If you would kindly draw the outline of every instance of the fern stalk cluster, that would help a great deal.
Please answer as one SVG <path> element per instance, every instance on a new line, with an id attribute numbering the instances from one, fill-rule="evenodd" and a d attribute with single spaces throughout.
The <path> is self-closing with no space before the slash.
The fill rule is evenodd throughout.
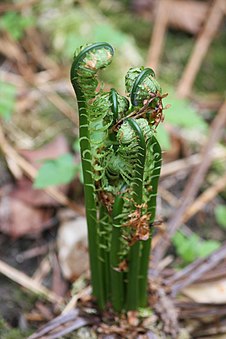
<path id="1" fill-rule="evenodd" d="M 97 301 L 99 308 L 103 310 L 111 303 L 115 311 L 119 312 L 138 309 L 147 305 L 147 281 L 152 229 L 152 224 L 155 218 L 157 188 L 161 164 L 161 149 L 155 137 L 156 127 L 162 119 L 162 99 L 161 88 L 156 79 L 153 70 L 149 68 L 131 68 L 128 72 L 125 79 L 127 96 L 130 100 L 119 94 L 113 89 L 106 93 L 98 82 L 97 75 L 98 71 L 105 68 L 111 63 L 114 53 L 112 46 L 104 42 L 85 46 L 79 49 L 75 54 L 71 70 L 71 81 L 76 94 L 79 109 L 80 129 L 80 142 L 88 232 L 91 279 L 93 294 Z"/>

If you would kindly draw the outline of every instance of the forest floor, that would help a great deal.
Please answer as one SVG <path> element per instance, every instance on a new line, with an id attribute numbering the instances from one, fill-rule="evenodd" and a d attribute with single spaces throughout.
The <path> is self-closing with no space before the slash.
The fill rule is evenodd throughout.
<path id="1" fill-rule="evenodd" d="M 38 338 L 114 338 L 118 336 L 132 338 L 210 338 L 224 338 L 226 331 L 226 214 L 225 206 L 226 196 L 226 142 L 225 128 L 226 122 L 225 81 L 224 74 L 226 46 L 223 42 L 226 34 L 224 25 L 214 40 L 197 76 L 189 100 L 177 99 L 174 93 L 181 74 L 188 60 L 194 41 L 190 34 L 169 30 L 161 62 L 159 76 L 169 95 L 164 101 L 173 107 L 165 111 L 164 131 L 159 133 L 164 146 L 163 159 L 157 206 L 157 221 L 153 231 L 153 249 L 150 270 L 149 299 L 153 312 L 144 311 L 139 314 L 129 314 L 127 318 L 120 319 L 110 311 L 100 317 L 96 311 L 90 293 L 87 247 L 84 229 L 84 205 L 82 184 L 80 178 L 80 156 L 78 150 L 78 121 L 74 96 L 69 80 L 69 75 L 71 49 L 70 40 L 80 28 L 67 26 L 67 20 L 51 21 L 47 29 L 43 24 L 51 9 L 42 4 L 39 9 L 35 1 L 26 1 L 20 5 L 4 3 L 0 5 L 0 14 L 3 19 L 0 28 L 0 90 L 3 95 L 0 99 L 1 126 L 0 131 L 0 302 L 0 335 L 1 339 Z M 104 28 L 96 30 L 102 39 L 103 30 L 113 34 L 117 52 L 120 56 L 119 64 L 123 72 L 128 66 L 129 59 L 134 52 L 134 62 L 142 62 L 142 56 L 146 55 L 153 24 L 127 11 L 124 16 L 119 16 L 120 5 L 109 8 L 103 5 L 100 14 L 89 6 L 79 4 L 75 8 L 68 2 L 63 11 L 75 16 L 77 25 L 82 12 L 85 18 L 87 13 L 101 20 Z M 36 189 L 33 184 L 37 178 L 43 159 L 55 159 L 56 171 L 60 173 L 54 180 L 60 183 L 52 187 L 53 174 L 47 170 L 41 178 L 42 189 Z M 115 79 L 119 74 L 114 69 L 104 79 L 108 84 L 122 86 Z M 69 165 L 70 172 L 66 182 L 60 182 L 61 171 Z M 68 230 L 76 250 L 72 251 L 66 235 Z M 128 49 L 130 57 L 119 50 L 121 45 Z M 65 35 L 64 46 L 57 24 Z M 134 30 L 135 22 L 139 23 L 139 29 Z M 74 239 L 74 230 L 81 226 Z M 91 30 L 96 27 L 90 20 Z M 84 32 L 90 29 L 82 27 Z M 64 52 L 59 53 L 59 46 Z M 14 30 L 15 21 L 18 27 Z"/>

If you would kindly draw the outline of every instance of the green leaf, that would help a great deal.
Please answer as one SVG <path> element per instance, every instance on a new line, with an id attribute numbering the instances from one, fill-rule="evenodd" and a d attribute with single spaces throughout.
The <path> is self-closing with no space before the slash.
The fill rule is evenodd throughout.
<path id="1" fill-rule="evenodd" d="M 79 139 L 76 139 L 73 144 L 72 146 L 73 150 L 77 153 L 80 153 L 80 146 Z"/>
<path id="2" fill-rule="evenodd" d="M 4 30 L 8 32 L 12 37 L 15 40 L 19 40 L 23 37 L 25 29 L 33 24 L 35 20 L 34 17 L 30 16 L 23 16 L 19 13 L 12 11 L 7 11 L 2 17 L 0 23 L 0 30 Z"/>
<path id="3" fill-rule="evenodd" d="M 44 163 L 40 168 L 34 183 L 34 187 L 39 189 L 44 188 L 49 186 L 53 186 L 70 183 L 75 176 L 78 172 L 80 166 L 76 165 L 73 160 L 73 158 L 71 154 L 65 154 L 56 159 L 48 160 L 47 159 Z"/>
<path id="4" fill-rule="evenodd" d="M 188 237 L 181 233 L 182 232 L 177 232 L 173 238 L 172 241 L 177 253 L 182 260 L 183 260 L 184 264 L 188 264 L 201 257 L 205 257 L 212 253 L 215 250 L 220 247 L 220 243 L 218 241 L 212 240 L 205 240 L 201 239 L 198 235 L 194 234 Z"/>
<path id="5" fill-rule="evenodd" d="M 220 246 L 220 242 L 219 242 L 215 240 L 201 240 L 201 242 L 199 242 L 199 253 L 198 257 L 205 257 L 211 254 L 213 251 L 217 250 Z"/>
<path id="6" fill-rule="evenodd" d="M 197 112 L 194 107 L 192 107 L 188 100 L 184 99 L 180 99 L 176 97 L 175 96 L 170 89 L 169 93 L 169 96 L 165 100 L 172 106 L 166 110 L 165 113 L 165 122 L 171 123 L 172 124 L 183 128 L 194 129 L 198 129 L 204 131 L 207 129 L 207 125 L 203 118 Z"/>
<path id="7" fill-rule="evenodd" d="M 161 146 L 162 149 L 165 150 L 169 150 L 171 146 L 171 144 L 170 137 L 168 132 L 164 126 L 165 125 L 160 124 L 157 129 L 157 132 L 156 137 Z"/>
<path id="8" fill-rule="evenodd" d="M 107 41 L 111 44 L 115 46 L 118 46 L 125 43 L 126 39 L 126 35 L 124 33 L 110 25 L 108 22 L 108 24 L 104 23 L 104 24 L 95 25 L 93 33 L 94 37 L 94 41 Z"/>
<path id="9" fill-rule="evenodd" d="M 0 81 L 0 94 L 1 92 L 0 101 L 0 116 L 1 116 L 5 119 L 9 119 L 15 107 L 16 99 L 16 88 L 14 85 L 4 82 Z"/>
<path id="10" fill-rule="evenodd" d="M 207 125 L 205 121 L 191 105 L 188 100 L 184 99 L 180 99 L 176 97 L 172 89 L 163 91 L 165 92 L 169 92 L 169 96 L 165 99 L 164 99 L 167 104 L 170 104 L 170 107 L 164 112 L 165 117 L 164 121 L 175 126 L 189 130 L 198 130 L 204 132 L 207 130 Z M 163 150 L 169 150 L 171 146 L 170 138 L 169 133 L 164 126 L 165 125 L 160 124 L 157 129 L 157 138 Z"/>
<path id="11" fill-rule="evenodd" d="M 222 228 L 226 229 L 226 206 L 222 205 L 218 205 L 217 207 L 216 205 L 215 211 L 214 211 L 217 222 Z"/>

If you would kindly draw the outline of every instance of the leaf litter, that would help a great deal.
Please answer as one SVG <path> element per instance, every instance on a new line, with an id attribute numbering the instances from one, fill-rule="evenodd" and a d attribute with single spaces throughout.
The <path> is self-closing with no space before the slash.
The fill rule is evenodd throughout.
<path id="1" fill-rule="evenodd" d="M 114 337 L 116 333 L 122 337 L 135 338 L 188 338 L 189 334 L 180 327 L 188 328 L 193 339 L 211 335 L 217 338 L 217 334 L 226 333 L 225 317 L 226 313 L 225 300 L 225 244 L 205 258 L 198 259 L 186 267 L 178 271 L 171 267 L 161 268 L 157 266 L 150 271 L 151 284 L 149 290 L 149 296 L 150 302 L 155 312 L 144 319 L 137 314 L 131 313 L 120 319 L 113 315 L 110 309 L 101 317 L 95 312 L 95 304 L 92 300 L 88 283 L 89 279 L 87 268 L 82 267 L 85 273 L 84 280 L 85 284 L 77 294 L 71 295 L 71 290 L 66 288 L 66 293 L 61 301 L 61 308 L 56 307 L 57 301 L 54 297 L 47 303 L 48 293 L 43 295 L 39 302 L 32 305 L 30 314 L 26 314 L 26 319 L 39 328 L 30 338 L 56 338 L 71 333 L 76 329 L 89 326 L 99 335 Z M 45 239 L 45 232 L 51 239 L 55 225 L 61 224 L 59 230 L 64 228 L 71 228 L 73 234 L 76 223 L 81 221 L 76 217 L 84 212 L 66 198 L 70 187 L 66 184 L 59 188 L 64 195 L 57 195 L 57 191 L 52 192 L 51 197 L 44 191 L 34 189 L 30 177 L 34 180 L 33 169 L 41 166 L 40 159 L 51 159 L 66 154 L 70 151 L 66 140 L 61 137 L 39 150 L 18 150 L 15 131 L 20 132 L 17 128 L 10 132 L 9 125 L 4 121 L 3 128 L 13 148 L 20 156 L 33 166 L 31 170 L 25 170 L 26 165 L 19 166 L 21 157 L 16 164 L 22 173 L 16 175 L 16 167 L 11 166 L 14 178 L 7 179 L 7 188 L 5 182 L 1 188 L 0 219 L 1 231 L 6 233 L 11 238 L 21 237 L 22 243 L 27 236 L 35 235 L 35 240 L 30 240 L 31 247 L 39 241 Z M 4 109 L 5 117 L 9 117 L 14 109 L 20 107 L 20 114 L 32 128 L 35 124 L 28 120 L 38 102 L 41 91 L 45 98 L 39 108 L 45 108 L 46 102 L 51 101 L 55 108 L 54 115 L 58 109 L 60 114 L 74 121 L 71 117 L 72 107 L 68 104 L 70 96 L 70 88 L 63 86 L 61 80 L 65 78 L 65 70 L 46 55 L 46 40 L 34 27 L 33 31 L 36 43 L 36 49 L 29 33 L 24 31 L 24 50 L 16 43 L 6 36 L 1 37 L 1 45 L 5 47 L 2 52 L 10 67 L 1 66 L 1 71 L 10 87 L 9 93 L 10 99 Z M 31 291 L 33 282 L 33 293 L 39 295 L 39 288 L 46 285 L 51 291 L 55 290 L 60 295 L 67 284 L 65 277 L 61 276 L 58 259 L 52 253 L 55 249 L 50 248 L 46 251 L 35 251 L 33 255 L 40 259 L 36 265 L 36 271 L 32 277 L 28 274 L 22 275 L 23 279 L 19 281 L 21 266 L 15 272 L 12 265 L 4 266 L 4 262 L 0 269 L 1 273 Z M 188 147 L 187 138 L 178 138 L 176 131 L 170 128 L 170 139 L 177 138 L 177 151 L 173 156 L 175 161 L 180 155 L 182 149 Z M 62 205 L 77 211 L 77 215 L 67 220 L 61 220 L 59 213 Z M 65 314 L 61 314 L 61 309 L 73 299 L 75 301 L 73 309 Z M 75 274 L 70 263 L 79 259 L 72 259 L 67 264 L 71 270 L 70 277 L 79 277 L 80 270 Z M 17 105 L 26 92 L 30 94 L 26 96 L 26 105 Z M 55 283 L 51 282 L 47 277 L 52 270 L 55 277 Z M 9 156 L 10 152 L 6 151 L 1 141 L 1 147 L 5 155 Z M 40 86 L 47 81 L 51 84 L 50 88 Z M 176 180 L 181 170 L 180 167 L 174 173 Z M 52 320 L 41 328 L 39 323 L 46 323 L 52 316 Z M 182 171 L 186 177 L 188 173 L 185 165 Z M 10 4 L 1 4 L 1 11 L 6 7 Z M 216 139 L 212 144 L 207 144 L 211 149 L 216 143 Z M 31 259 L 28 254 L 26 261 L 28 266 Z M 39 285 L 34 283 L 39 275 Z M 21 4 L 28 6 L 35 1 Z M 171 181 L 172 177 L 168 173 L 167 180 Z M 223 114 L 220 126 L 222 128 L 224 118 Z M 215 191 L 212 200 L 220 191 Z M 195 29 L 200 25 L 200 18 Z M 56 284 L 62 287 L 57 290 Z M 13 4 L 11 9 L 19 5 Z M 14 94 L 16 85 L 17 96 Z M 18 10 L 24 10 L 22 5 Z M 167 236 L 162 232 L 161 237 Z M 209 153 L 206 152 L 208 162 Z M 216 301 L 222 302 L 217 305 Z M 66 265 L 61 261 L 62 266 Z"/>

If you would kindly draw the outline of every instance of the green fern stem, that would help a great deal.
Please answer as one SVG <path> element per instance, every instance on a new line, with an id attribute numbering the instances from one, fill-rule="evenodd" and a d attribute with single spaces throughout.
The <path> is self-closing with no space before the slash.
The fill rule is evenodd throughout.
<path id="1" fill-rule="evenodd" d="M 95 190 L 93 181 L 92 174 L 93 169 L 91 163 L 91 148 L 89 140 L 89 132 L 87 127 L 88 125 L 88 117 L 87 117 L 85 104 L 80 95 L 78 89 L 76 93 L 78 100 L 79 110 L 80 132 L 80 144 L 82 165 L 84 185 L 84 191 L 86 210 L 86 216 L 88 231 L 89 255 L 92 287 L 93 289 L 93 294 L 97 299 L 99 303 L 100 308 L 104 308 L 104 303 L 103 288 L 101 288 L 102 280 L 100 274 L 100 265 L 98 257 L 98 252 L 97 223 L 97 214 L 95 196 Z"/>
<path id="2" fill-rule="evenodd" d="M 103 282 L 100 272 L 101 270 L 99 258 L 99 246 L 97 226 L 97 213 L 95 197 L 95 190 L 93 181 L 92 174 L 93 169 L 91 163 L 91 149 L 89 141 L 89 132 L 86 126 L 87 126 L 88 122 L 87 115 L 83 113 L 85 109 L 81 100 L 79 104 L 80 120 L 80 143 L 82 163 L 84 186 L 84 191 L 86 210 L 86 216 L 88 231 L 89 254 L 91 277 L 91 281 L 93 290 L 93 294 L 96 298 L 99 306 L 102 310 L 105 305 L 105 301 L 103 287 L 102 288 Z"/>
<path id="3" fill-rule="evenodd" d="M 139 280 L 140 266 L 141 244 L 139 240 L 130 248 L 128 268 L 129 267 L 127 278 L 127 297 L 126 306 L 127 310 L 137 310 L 139 306 Z M 135 205 L 141 205 L 143 196 L 143 179 L 145 162 L 146 154 L 146 145 L 144 137 L 141 129 L 137 123 L 134 119 L 128 118 L 128 122 L 133 129 L 138 139 L 138 143 L 140 147 L 135 171 L 136 175 L 133 184 L 133 199 Z"/>
<path id="4" fill-rule="evenodd" d="M 102 283 L 101 288 L 103 288 L 104 304 L 106 305 L 107 301 L 110 299 L 111 291 L 110 269 L 110 260 L 109 241 L 109 237 L 111 233 L 110 226 L 110 217 L 108 212 L 105 206 L 101 205 L 99 211 L 100 216 L 99 217 L 99 233 L 98 240 L 99 244 L 100 268 L 100 276 Z"/>
<path id="5" fill-rule="evenodd" d="M 120 195 L 116 196 L 115 201 L 113 206 L 112 217 L 113 224 L 111 244 L 110 258 L 111 274 L 111 299 L 113 308 L 117 312 L 121 312 L 123 308 L 124 302 L 124 289 L 123 272 L 120 272 L 119 268 L 120 260 L 121 238 L 122 234 L 121 229 L 122 224 L 120 216 L 122 212 L 123 208 L 124 201 L 121 193 Z"/>
<path id="6" fill-rule="evenodd" d="M 127 99 L 117 93 L 115 89 L 111 89 L 109 94 L 102 89 L 97 93 L 98 84 L 97 77 L 98 70 L 107 67 L 110 63 L 114 52 L 112 47 L 107 43 L 96 43 L 81 49 L 74 59 L 71 70 L 71 80 L 78 100 L 80 128 L 79 132 L 84 184 L 84 190 L 88 231 L 90 265 L 93 294 L 96 298 L 99 307 L 102 311 L 111 300 L 114 311 L 121 312 L 125 310 L 135 310 L 147 304 L 147 286 L 149 258 L 151 243 L 151 238 L 142 237 L 142 221 L 137 218 L 147 217 L 151 224 L 155 217 L 157 187 L 160 172 L 161 160 L 161 148 L 153 135 L 153 125 L 157 125 L 161 117 L 161 88 L 156 80 L 153 70 L 141 67 L 130 69 L 126 76 L 126 86 L 127 92 L 130 96 L 130 107 Z M 125 233 L 137 241 L 128 250 L 128 246 L 125 242 Z M 120 272 L 122 258 L 126 259 L 128 272 Z M 107 194 L 109 200 L 105 200 L 99 193 Z M 119 189 L 126 184 L 128 190 Z M 128 225 L 129 229 L 122 229 L 123 225 Z M 129 215 L 128 223 L 125 223 L 127 214 Z M 131 144 L 127 142 L 132 134 Z M 133 211 L 135 216 L 135 222 L 133 218 Z M 149 234 L 146 226 L 147 235 Z M 150 196 L 149 192 L 151 186 Z"/>
<path id="7" fill-rule="evenodd" d="M 152 136 L 152 151 L 154 155 L 154 168 L 151 175 L 151 183 L 152 189 L 150 197 L 148 201 L 148 206 L 147 213 L 151 215 L 150 220 L 150 226 L 154 222 L 155 218 L 156 210 L 156 200 L 158 184 L 161 168 L 161 148 L 158 142 L 154 136 Z M 139 307 L 147 307 L 147 287 L 148 279 L 149 259 L 150 255 L 151 245 L 152 234 L 151 233 L 149 239 L 144 242 L 143 243 L 141 255 L 142 258 L 140 266 L 139 297 Z M 149 232 L 152 233 L 152 228 Z"/>
<path id="8" fill-rule="evenodd" d="M 95 92 L 97 85 L 96 74 L 99 69 L 105 67 L 107 64 L 106 59 L 103 65 L 100 64 L 98 59 L 96 68 L 92 67 L 88 64 L 87 66 L 83 64 L 85 59 L 89 53 L 93 53 L 100 49 L 105 48 L 109 51 L 109 55 L 113 56 L 113 49 L 108 43 L 97 43 L 85 48 L 74 58 L 71 69 L 71 80 L 77 99 L 79 110 L 79 122 L 80 126 L 79 131 L 81 155 L 84 184 L 84 191 L 86 210 L 86 215 L 88 230 L 89 254 L 91 277 L 91 281 L 93 290 L 93 294 L 96 298 L 100 309 L 103 309 L 105 305 L 104 291 L 102 286 L 103 282 L 100 274 L 101 270 L 99 256 L 99 251 L 97 213 L 95 187 L 93 177 L 93 171 L 90 139 L 89 126 L 88 105 L 90 105 L 89 100 L 93 97 L 95 97 Z"/>

